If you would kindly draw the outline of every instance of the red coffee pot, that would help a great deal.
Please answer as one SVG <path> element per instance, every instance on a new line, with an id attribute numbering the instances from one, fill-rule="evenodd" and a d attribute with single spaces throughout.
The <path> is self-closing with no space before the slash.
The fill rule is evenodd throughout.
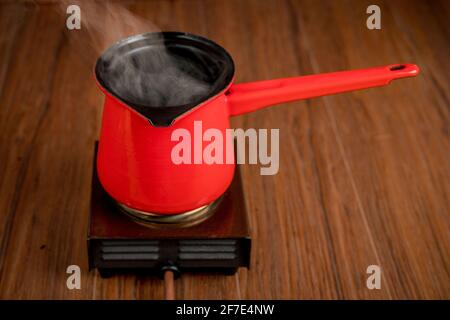
<path id="1" fill-rule="evenodd" d="M 212 128 L 220 130 L 225 138 L 225 130 L 230 127 L 229 117 L 285 102 L 390 84 L 390 80 L 416 76 L 420 69 L 414 64 L 397 64 L 372 68 L 238 84 L 233 84 L 235 68 L 232 58 L 222 47 L 207 39 L 191 34 L 175 32 L 163 32 L 138 35 L 122 40 L 112 46 L 98 59 L 95 69 L 96 81 L 105 95 L 105 99 L 97 162 L 97 167 L 101 183 L 110 196 L 124 207 L 144 213 L 167 215 L 181 214 L 211 204 L 224 193 L 232 181 L 235 165 L 230 163 L 216 164 L 175 164 L 171 158 L 172 149 L 179 142 L 171 140 L 174 130 L 185 129 L 194 136 L 194 121 L 201 121 L 203 131 Z M 151 58 L 156 50 L 166 50 L 176 59 L 184 59 L 195 69 L 193 74 L 211 83 L 209 92 L 202 97 L 181 105 L 159 106 L 147 105 L 131 96 L 122 94 L 112 87 L 118 71 L 111 67 L 112 59 L 125 64 L 137 58 Z M 202 149 L 209 143 L 203 141 Z"/>

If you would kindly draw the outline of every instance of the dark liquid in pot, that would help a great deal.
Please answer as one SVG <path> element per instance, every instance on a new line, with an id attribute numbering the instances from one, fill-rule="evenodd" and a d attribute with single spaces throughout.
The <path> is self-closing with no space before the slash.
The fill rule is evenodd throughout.
<path id="1" fill-rule="evenodd" d="M 213 86 L 213 76 L 202 58 L 191 52 L 181 52 L 163 47 L 157 46 L 150 49 L 142 50 L 126 55 L 110 57 L 110 62 L 107 66 L 107 73 L 110 74 L 109 81 L 110 88 L 120 97 L 128 101 L 132 101 L 137 104 L 152 107 L 166 107 L 184 105 L 200 101 L 209 95 Z"/>

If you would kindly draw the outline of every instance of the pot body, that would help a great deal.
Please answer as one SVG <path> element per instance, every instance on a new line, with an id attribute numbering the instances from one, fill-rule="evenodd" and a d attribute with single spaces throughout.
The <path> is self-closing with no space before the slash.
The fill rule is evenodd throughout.
<path id="1" fill-rule="evenodd" d="M 148 120 L 124 105 L 121 101 L 106 93 L 97 161 L 97 168 L 100 181 L 109 195 L 117 201 L 131 208 L 152 213 L 165 214 L 175 214 L 192 210 L 211 203 L 223 194 L 231 183 L 234 173 L 235 163 L 226 163 L 225 154 L 222 163 L 207 164 L 203 161 L 198 164 L 175 164 L 172 158 L 172 150 L 180 141 L 172 141 L 172 135 L 175 130 L 187 130 L 191 137 L 190 141 L 192 158 L 194 151 L 194 141 L 199 141 L 198 131 L 194 133 L 194 121 L 201 121 L 202 131 L 212 128 L 220 131 L 225 140 L 226 131 L 229 127 L 229 114 L 226 96 L 222 93 L 201 105 L 179 119 L 173 125 L 166 127 L 156 127 L 150 124 Z M 200 142 L 202 150 L 209 142 Z"/>

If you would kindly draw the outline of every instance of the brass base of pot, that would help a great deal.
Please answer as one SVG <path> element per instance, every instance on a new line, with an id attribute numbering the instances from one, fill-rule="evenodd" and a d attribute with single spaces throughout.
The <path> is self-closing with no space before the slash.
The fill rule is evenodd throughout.
<path id="1" fill-rule="evenodd" d="M 121 210 L 123 212 L 137 223 L 149 227 L 159 227 L 163 226 L 172 227 L 190 227 L 201 223 L 213 215 L 218 205 L 222 201 L 222 196 L 216 200 L 209 204 L 192 210 L 177 214 L 166 215 L 147 212 L 131 208 L 121 203 L 116 202 L 117 205 Z"/>

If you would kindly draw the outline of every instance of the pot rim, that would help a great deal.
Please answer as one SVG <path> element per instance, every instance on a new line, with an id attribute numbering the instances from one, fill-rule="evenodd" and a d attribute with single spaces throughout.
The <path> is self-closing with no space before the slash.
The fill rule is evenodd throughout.
<path id="1" fill-rule="evenodd" d="M 147 120 L 154 126 L 160 126 L 164 127 L 171 126 L 174 122 L 223 94 L 227 91 L 234 81 L 235 69 L 234 61 L 231 56 L 224 48 L 213 41 L 204 37 L 185 32 L 177 32 L 171 31 L 169 32 L 152 32 L 139 34 L 121 39 L 108 48 L 100 55 L 95 64 L 94 71 L 95 80 L 102 91 L 107 95 L 128 107 Z M 156 41 L 154 44 L 169 41 L 187 41 L 194 45 L 196 44 L 198 48 L 203 46 L 203 49 L 209 47 L 216 56 L 221 56 L 221 62 L 224 62 L 223 68 L 214 82 L 217 88 L 213 88 L 210 93 L 199 101 L 195 101 L 188 104 L 173 106 L 159 107 L 139 104 L 122 97 L 109 87 L 100 70 L 103 62 L 105 64 L 105 56 L 112 54 L 115 50 L 119 50 L 125 46 L 142 40 Z M 170 121 L 158 121 L 158 113 L 167 118 L 167 113 L 171 113 Z M 157 116 L 150 116 L 144 112 L 148 109 Z"/>

